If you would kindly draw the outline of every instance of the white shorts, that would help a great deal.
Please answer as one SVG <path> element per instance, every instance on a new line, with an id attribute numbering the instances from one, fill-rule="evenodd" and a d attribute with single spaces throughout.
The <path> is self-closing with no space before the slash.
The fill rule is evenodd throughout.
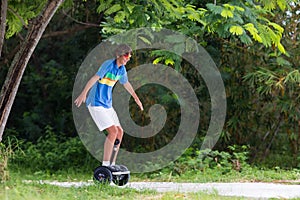
<path id="1" fill-rule="evenodd" d="M 88 106 L 88 109 L 95 123 L 99 129 L 101 131 L 102 131 L 114 125 L 116 126 L 120 126 L 121 127 L 117 114 L 113 108 L 105 108 L 101 106 Z"/>

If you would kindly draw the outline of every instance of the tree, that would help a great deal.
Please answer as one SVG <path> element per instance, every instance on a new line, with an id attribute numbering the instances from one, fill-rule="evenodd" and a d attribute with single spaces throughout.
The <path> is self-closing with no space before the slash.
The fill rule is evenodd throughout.
<path id="1" fill-rule="evenodd" d="M 90 1 L 82 0 L 69 0 L 65 3 L 73 3 L 72 8 L 55 16 L 47 29 L 47 39 L 39 42 L 39 48 L 35 50 L 35 59 L 31 59 L 32 68 L 25 71 L 29 73 L 23 80 L 19 90 L 20 98 L 16 99 L 14 106 L 19 112 L 11 113 L 11 123 L 8 132 L 13 134 L 20 133 L 21 137 L 34 141 L 44 133 L 45 126 L 54 127 L 54 131 L 58 134 L 74 135 L 72 128 L 67 129 L 56 129 L 57 124 L 70 127 L 72 115 L 69 109 L 70 99 L 68 95 L 72 82 L 72 75 L 76 74 L 77 68 L 89 49 L 104 38 L 121 32 L 136 28 L 145 27 L 165 28 L 178 31 L 193 38 L 209 52 L 222 73 L 226 87 L 228 105 L 227 110 L 227 122 L 224 128 L 223 139 L 216 148 L 223 149 L 232 144 L 251 144 L 251 149 L 263 151 L 268 149 L 272 144 L 279 148 L 278 142 L 285 142 L 284 147 L 288 146 L 288 141 L 279 140 L 288 134 L 293 146 L 297 145 L 296 132 L 300 136 L 300 130 L 297 126 L 299 117 L 299 92 L 298 85 L 300 77 L 297 70 L 299 63 L 299 18 L 299 0 L 296 8 L 293 9 L 293 17 L 298 19 L 288 19 L 286 10 L 297 0 L 249 0 L 245 1 L 237 0 L 228 1 L 222 0 L 217 1 L 209 0 L 200 1 L 196 0 L 139 0 L 135 1 L 125 0 L 113 0 L 109 1 L 99 0 Z M 35 1 L 41 2 L 39 9 L 46 0 L 22 1 L 26 6 L 20 5 L 20 1 L 10 0 L 7 13 L 7 37 L 19 31 L 21 26 L 26 27 L 14 39 L 13 43 L 20 43 L 24 40 L 22 34 L 28 30 L 28 21 L 36 15 Z M 184 62 L 161 51 L 148 53 L 147 62 L 163 62 L 188 75 L 200 99 L 206 98 L 201 105 L 202 109 L 210 110 L 209 98 L 201 79 Z M 91 22 L 97 26 L 92 33 L 84 31 L 79 34 L 73 32 L 84 29 L 77 24 L 86 25 Z M 204 118 L 209 121 L 209 112 L 202 112 L 201 128 L 205 127 Z M 36 100 L 26 107 L 22 107 L 24 102 L 29 101 L 33 93 Z M 64 111 L 69 117 L 62 120 L 64 113 L 53 110 L 61 110 L 60 103 L 64 103 Z M 6 49 L 18 45 L 10 45 L 8 40 L 4 42 L 6 46 L 2 53 L 6 56 Z M 159 91 L 156 98 L 168 97 L 165 91 Z M 56 91 L 58 85 L 64 85 L 64 90 Z M 138 52 L 134 55 L 144 59 L 142 52 Z M 144 37 L 144 41 L 151 42 L 151 37 Z M 131 140 L 134 148 L 139 142 Z M 34 138 L 28 139 L 28 134 L 32 135 L 36 134 Z M 167 132 L 172 132 L 172 128 L 170 123 Z M 146 101 L 151 101 L 150 95 L 148 93 Z M 197 141 L 201 142 L 201 130 Z M 149 148 L 146 143 L 141 149 Z M 88 38 L 91 43 L 87 43 L 84 38 Z M 37 131 L 31 127 L 38 127 L 40 131 Z M 19 13 L 26 8 L 28 12 Z M 97 29 L 101 23 L 101 32 Z M 67 33 L 69 37 L 60 37 Z M 55 121 L 53 116 L 60 118 Z M 37 81 L 39 85 L 36 90 Z M 299 149 L 295 147 L 295 152 Z"/>
<path id="2" fill-rule="evenodd" d="M 1 58 L 1 54 L 4 40 L 5 34 L 6 23 L 7 7 L 7 0 L 2 0 L 0 4 L 1 4 L 1 8 L 0 25 L 0 56 Z"/>
<path id="3" fill-rule="evenodd" d="M 122 2 L 122 6 L 115 1 L 115 7 L 100 7 L 97 11 L 103 11 L 108 21 L 102 26 L 105 34 L 118 33 L 128 28 L 136 28 L 142 26 L 153 26 L 158 27 L 162 26 L 180 31 L 192 37 L 209 49 L 215 54 L 214 58 L 223 74 L 227 86 L 228 104 L 227 123 L 224 129 L 224 136 L 230 139 L 226 141 L 236 144 L 251 144 L 255 150 L 268 152 L 271 145 L 281 132 L 287 133 L 291 144 L 294 155 L 299 151 L 300 138 L 299 123 L 299 95 L 297 85 L 299 84 L 298 55 L 292 48 L 298 47 L 299 30 L 297 28 L 300 19 L 289 19 L 287 11 L 293 12 L 293 18 L 297 17 L 298 9 L 294 9 L 295 5 L 299 6 L 299 1 L 295 0 L 288 1 L 282 0 L 273 0 L 269 1 L 261 0 L 249 0 L 245 1 L 234 1 L 213 3 L 211 1 L 204 6 L 191 1 L 170 1 L 154 1 L 158 4 L 163 5 L 158 11 L 171 13 L 164 18 L 160 18 L 160 12 L 153 10 L 150 3 L 140 7 L 139 13 L 131 7 L 136 2 Z M 168 60 L 162 59 L 163 55 L 155 55 L 159 58 L 153 61 L 173 63 L 175 68 L 178 61 L 172 62 L 168 55 Z M 160 20 L 160 24 L 154 23 L 157 16 Z M 292 37 L 294 41 L 287 41 L 288 37 Z M 278 19 L 279 15 L 284 16 Z M 262 141 L 260 146 L 258 141 Z"/>
<path id="4" fill-rule="evenodd" d="M 6 123 L 18 89 L 21 80 L 25 69 L 29 60 L 41 37 L 43 33 L 54 14 L 58 8 L 63 2 L 65 0 L 49 0 L 40 15 L 33 19 L 30 25 L 27 35 L 18 52 L 15 56 L 12 62 L 10 67 L 4 84 L 1 91 L 0 96 L 0 115 L 1 113 L 0 122 L 1 125 L 0 130 L 0 142 L 2 139 L 2 137 Z"/>
<path id="5" fill-rule="evenodd" d="M 299 93 L 300 75 L 299 68 L 300 64 L 299 59 L 300 40 L 299 35 L 299 31 L 297 27 L 300 21 L 298 13 L 300 8 L 299 1 L 298 4 L 291 4 L 291 8 L 288 13 L 280 13 L 276 12 L 275 19 L 278 23 L 285 27 L 285 30 L 283 34 L 283 43 L 286 47 L 288 54 L 284 56 L 279 53 L 281 52 L 268 52 L 268 54 L 263 55 L 266 62 L 250 70 L 249 71 L 244 78 L 245 82 L 248 84 L 252 94 L 256 100 L 256 104 L 258 104 L 265 109 L 258 108 L 261 116 L 260 125 L 260 132 L 265 132 L 261 137 L 262 144 L 258 146 L 256 150 L 263 150 L 264 156 L 266 156 L 270 150 L 275 144 L 275 138 L 283 137 L 286 142 L 281 148 L 289 149 L 295 158 L 289 163 L 296 165 L 298 155 L 300 147 L 300 129 L 299 110 L 300 102 Z"/>

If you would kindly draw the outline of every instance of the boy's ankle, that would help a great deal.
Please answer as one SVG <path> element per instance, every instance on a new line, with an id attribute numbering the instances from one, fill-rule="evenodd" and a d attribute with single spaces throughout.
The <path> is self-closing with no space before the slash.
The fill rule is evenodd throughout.
<path id="1" fill-rule="evenodd" d="M 102 166 L 110 166 L 110 161 L 103 161 L 102 164 Z"/>

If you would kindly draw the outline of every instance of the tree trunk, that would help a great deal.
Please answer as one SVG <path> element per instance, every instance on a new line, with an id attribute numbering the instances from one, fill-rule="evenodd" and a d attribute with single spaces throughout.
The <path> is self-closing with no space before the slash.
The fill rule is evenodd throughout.
<path id="1" fill-rule="evenodd" d="M 32 22 L 27 35 L 18 52 L 15 56 L 12 62 L 5 81 L 0 94 L 0 141 L 1 141 L 7 120 L 13 103 L 21 80 L 26 67 L 29 60 L 41 37 L 47 26 L 57 9 L 63 2 L 65 0 L 49 0 L 40 15 L 35 18 Z"/>
<path id="2" fill-rule="evenodd" d="M 0 25 L 0 56 L 1 58 L 2 51 L 4 40 L 6 29 L 6 23 L 7 7 L 8 3 L 7 0 L 1 0 L 1 8 Z"/>

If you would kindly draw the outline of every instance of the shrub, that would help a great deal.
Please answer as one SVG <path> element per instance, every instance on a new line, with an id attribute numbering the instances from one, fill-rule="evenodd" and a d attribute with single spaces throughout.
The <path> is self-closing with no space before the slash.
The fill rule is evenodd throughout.
<path id="1" fill-rule="evenodd" d="M 21 152 L 19 146 L 18 140 L 15 140 L 17 139 L 13 137 L 11 138 L 7 138 L 5 142 L 6 143 L 0 142 L 0 181 L 7 181 L 9 178 L 9 165 L 8 167 L 9 160 L 13 158 L 15 154 L 15 151 L 17 151 Z"/>
<path id="2" fill-rule="evenodd" d="M 81 141 L 78 137 L 67 137 L 59 136 L 52 131 L 51 127 L 47 127 L 45 132 L 45 136 L 39 138 L 35 144 L 31 142 L 27 142 L 22 145 L 23 152 L 18 152 L 12 161 L 16 168 L 27 168 L 33 171 L 38 171 L 45 170 L 51 172 L 57 171 L 61 170 L 74 169 L 80 170 L 89 165 L 94 164 L 93 167 L 96 165 L 95 160 L 89 153 L 85 148 Z"/>
<path id="3" fill-rule="evenodd" d="M 7 165 L 8 161 L 8 157 L 10 153 L 10 149 L 6 147 L 3 143 L 0 143 L 0 179 L 1 181 L 5 181 L 9 178 L 9 174 Z"/>
<path id="4" fill-rule="evenodd" d="M 238 146 L 234 145 L 228 147 L 229 151 L 225 152 L 226 151 L 210 150 L 211 149 L 203 150 L 198 150 L 191 148 L 187 149 L 187 150 L 178 160 L 173 163 L 171 168 L 178 174 L 183 173 L 187 171 L 197 170 L 204 171 L 210 169 L 217 169 L 224 174 L 228 173 L 233 170 L 240 171 L 251 166 L 247 162 L 249 153 L 247 146 Z"/>

